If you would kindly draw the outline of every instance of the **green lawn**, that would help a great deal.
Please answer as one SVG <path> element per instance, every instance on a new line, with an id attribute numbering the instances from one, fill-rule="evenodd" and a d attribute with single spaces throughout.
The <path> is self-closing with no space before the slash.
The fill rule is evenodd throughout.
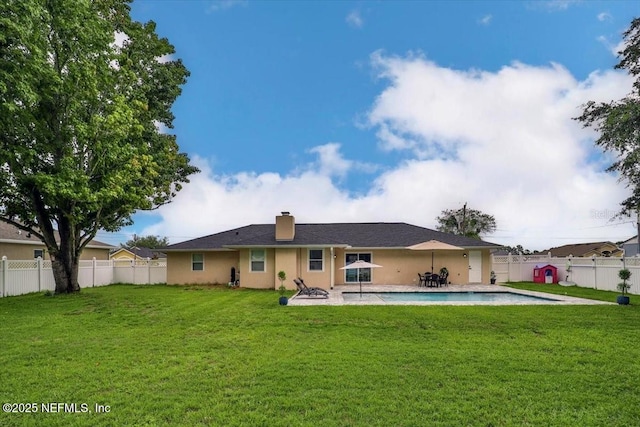
<path id="1" fill-rule="evenodd" d="M 0 299 L 0 394 L 2 403 L 46 403 L 69 403 L 110 406 L 109 413 L 0 413 L 0 425 L 15 426 L 123 425 L 176 426 L 426 426 L 640 426 L 640 306 L 389 306 L 279 307 L 277 292 L 222 288 L 118 285 L 84 290 L 78 295 L 49 297 L 38 294 Z M 581 289 L 546 286 L 570 294 Z M 594 293 L 610 299 L 609 293 Z"/>
<path id="2" fill-rule="evenodd" d="M 508 283 L 507 286 L 519 289 L 529 290 L 549 293 L 554 294 L 567 295 L 582 298 L 605 301 L 615 303 L 616 299 L 620 292 L 606 291 L 601 291 L 589 288 L 583 288 L 576 286 L 565 287 L 555 284 L 544 284 L 529 282 L 516 282 L 512 283 Z M 636 296 L 636 303 L 640 302 L 640 296 Z M 634 304 L 634 299 L 631 295 L 631 304 Z"/>

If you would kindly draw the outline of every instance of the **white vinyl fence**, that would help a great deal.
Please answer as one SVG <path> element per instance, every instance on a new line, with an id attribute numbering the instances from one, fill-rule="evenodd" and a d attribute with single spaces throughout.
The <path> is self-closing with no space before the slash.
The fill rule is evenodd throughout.
<path id="1" fill-rule="evenodd" d="M 640 257 L 625 258 L 615 257 L 594 257 L 590 258 L 574 257 L 552 257 L 548 255 L 492 255 L 492 268 L 496 275 L 497 282 L 518 281 L 533 281 L 533 271 L 536 266 L 542 267 L 549 264 L 557 267 L 559 282 L 564 280 L 575 282 L 578 286 L 602 290 L 618 291 L 617 284 L 622 281 L 618 278 L 619 269 L 628 268 L 632 274 L 628 282 L 632 285 L 628 293 L 635 294 L 640 294 Z"/>
<path id="2" fill-rule="evenodd" d="M 101 286 L 117 283 L 150 284 L 166 283 L 166 262 L 157 260 L 135 261 L 126 261 L 94 260 L 79 261 L 78 281 L 81 288 Z M 51 261 L 39 258 L 32 260 L 8 260 L 4 256 L 0 262 L 0 297 L 11 296 L 43 291 L 48 290 L 55 291 L 55 284 L 52 270 Z"/>

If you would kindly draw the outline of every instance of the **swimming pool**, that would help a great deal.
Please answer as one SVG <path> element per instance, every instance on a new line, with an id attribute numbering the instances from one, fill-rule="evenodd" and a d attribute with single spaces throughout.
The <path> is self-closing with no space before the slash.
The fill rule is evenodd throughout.
<path id="1" fill-rule="evenodd" d="M 511 292 L 479 292 L 463 291 L 461 292 L 364 292 L 361 294 L 358 292 L 343 292 L 342 296 L 345 302 L 353 301 L 372 302 L 470 302 L 507 303 L 550 302 L 559 301 L 555 299 L 522 294 Z"/>

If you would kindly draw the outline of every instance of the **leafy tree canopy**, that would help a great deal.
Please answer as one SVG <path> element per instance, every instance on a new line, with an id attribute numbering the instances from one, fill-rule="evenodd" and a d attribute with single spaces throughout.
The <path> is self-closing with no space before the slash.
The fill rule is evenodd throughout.
<path id="1" fill-rule="evenodd" d="M 472 209 L 468 209 L 466 203 L 462 208 L 455 210 L 446 210 L 442 211 L 441 215 L 436 218 L 438 225 L 436 226 L 437 230 L 473 238 L 480 239 L 482 235 L 492 233 L 496 228 L 495 218 L 491 215 L 485 214 L 477 210 Z"/>
<path id="2" fill-rule="evenodd" d="M 576 118 L 586 127 L 591 127 L 599 133 L 596 144 L 606 151 L 614 153 L 617 157 L 616 161 L 607 169 L 611 171 L 617 171 L 632 191 L 631 195 L 621 203 L 621 215 L 630 215 L 640 209 L 640 18 L 635 18 L 628 29 L 623 33 L 624 47 L 619 53 L 620 62 L 614 68 L 625 70 L 635 79 L 631 93 L 622 99 L 605 103 L 598 103 L 591 101 L 585 103 L 582 115 Z"/>
<path id="3" fill-rule="evenodd" d="M 515 246 L 505 246 L 502 248 L 510 253 L 515 254 L 520 254 L 529 255 L 533 253 L 531 250 L 523 248 L 523 246 L 519 244 Z"/>
<path id="4" fill-rule="evenodd" d="M 158 132 L 160 127 L 173 128 L 171 106 L 179 95 L 189 73 L 180 60 L 173 59 L 174 48 L 166 39 L 157 37 L 153 21 L 145 24 L 131 21 L 129 0 L 23 0 L 0 2 L 0 220 L 10 223 L 40 238 L 45 244 L 52 260 L 57 292 L 78 291 L 77 270 L 80 252 L 99 230 L 115 231 L 130 223 L 134 211 L 153 209 L 170 202 L 190 174 L 197 172 L 186 155 L 180 152 L 174 136 Z"/>
<path id="5" fill-rule="evenodd" d="M 130 248 L 131 247 L 142 247 L 152 249 L 162 248 L 169 245 L 169 239 L 166 237 L 162 237 L 154 235 L 147 236 L 143 236 L 139 237 L 134 235 L 134 238 L 129 240 L 121 246 Z"/>

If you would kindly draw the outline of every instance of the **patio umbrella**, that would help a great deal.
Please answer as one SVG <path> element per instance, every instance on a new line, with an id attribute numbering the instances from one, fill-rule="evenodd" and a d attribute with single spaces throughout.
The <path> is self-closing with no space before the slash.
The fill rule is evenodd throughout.
<path id="1" fill-rule="evenodd" d="M 360 260 L 359 260 L 340 268 L 342 270 L 354 269 L 367 268 L 378 268 L 383 266 Z M 360 286 L 360 296 L 362 293 L 362 282 L 360 276 L 361 275 L 358 275 Z"/>
<path id="2" fill-rule="evenodd" d="M 434 255 L 435 251 L 465 250 L 464 248 L 449 244 L 436 240 L 430 240 L 425 242 L 420 243 L 407 247 L 407 249 L 414 250 L 431 251 L 431 272 L 433 275 L 434 261 Z"/>

